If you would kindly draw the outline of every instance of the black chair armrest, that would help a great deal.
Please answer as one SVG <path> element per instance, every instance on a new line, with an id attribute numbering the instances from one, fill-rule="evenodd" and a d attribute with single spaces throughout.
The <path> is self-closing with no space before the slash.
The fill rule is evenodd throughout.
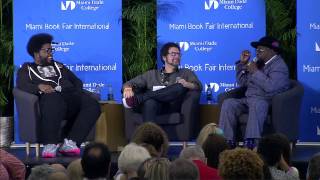
<path id="1" fill-rule="evenodd" d="M 91 97 L 98 101 L 101 100 L 101 96 L 100 98 L 101 95 L 97 93 L 91 92 L 87 90 L 83 89 L 83 91 L 84 93 L 89 95 Z"/>
<path id="2" fill-rule="evenodd" d="M 218 103 L 221 108 L 221 106 L 222 104 L 225 99 L 231 98 L 235 98 L 239 99 L 240 98 L 245 97 L 245 93 L 247 88 L 245 87 L 240 87 L 233 89 L 227 92 L 222 93 L 218 95 Z"/>
<path id="3" fill-rule="evenodd" d="M 300 112 L 300 108 L 304 91 L 303 86 L 299 83 L 295 81 L 290 82 L 294 85 L 293 86 L 292 88 L 286 91 L 276 95 L 272 98 L 272 124 L 276 132 L 278 132 L 282 133 L 286 135 L 290 141 L 294 141 L 297 140 L 298 136 L 298 129 Z"/>
<path id="4" fill-rule="evenodd" d="M 19 121 L 19 127 L 20 139 L 24 141 L 28 141 L 32 143 L 36 143 L 37 140 L 36 137 L 37 132 L 29 130 L 33 129 L 37 130 L 36 125 L 36 121 L 40 119 L 39 115 L 40 115 L 38 96 L 35 95 L 21 90 L 17 88 L 13 88 L 13 94 L 15 99 L 17 110 Z"/>

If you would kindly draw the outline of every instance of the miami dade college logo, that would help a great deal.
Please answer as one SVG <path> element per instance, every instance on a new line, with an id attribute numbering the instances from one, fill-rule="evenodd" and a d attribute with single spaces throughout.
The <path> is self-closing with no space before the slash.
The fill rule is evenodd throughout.
<path id="1" fill-rule="evenodd" d="M 320 48 L 318 43 L 316 41 L 315 44 L 315 50 L 316 52 L 320 52 Z"/>
<path id="2" fill-rule="evenodd" d="M 220 88 L 219 84 L 211 82 L 209 84 L 213 91 L 214 92 L 218 92 Z M 206 83 L 205 90 L 206 92 L 207 90 L 207 85 Z"/>
<path id="3" fill-rule="evenodd" d="M 216 0 L 205 0 L 204 7 L 205 5 L 205 10 L 211 10 L 212 6 L 214 9 L 217 9 L 219 5 L 218 1 Z"/>
<path id="4" fill-rule="evenodd" d="M 181 50 L 186 51 L 190 48 L 188 47 L 190 47 L 188 42 L 179 42 L 179 46 Z"/>
<path id="5" fill-rule="evenodd" d="M 64 1 L 66 2 L 61 1 L 61 10 L 66 11 L 67 10 L 71 10 L 75 9 L 76 4 L 75 3 L 74 1 Z"/>

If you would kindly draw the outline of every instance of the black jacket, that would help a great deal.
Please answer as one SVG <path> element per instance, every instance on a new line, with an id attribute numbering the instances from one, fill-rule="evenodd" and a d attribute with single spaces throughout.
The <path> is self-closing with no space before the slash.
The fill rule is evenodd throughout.
<path id="1" fill-rule="evenodd" d="M 24 91 L 34 94 L 39 95 L 40 91 L 38 87 L 39 84 L 45 84 L 50 85 L 54 88 L 57 86 L 58 78 L 59 77 L 61 72 L 61 77 L 59 83 L 59 84 L 62 88 L 62 93 L 68 92 L 81 91 L 83 87 L 83 84 L 81 80 L 75 76 L 76 75 L 72 72 L 62 64 L 58 62 L 54 61 L 52 61 L 51 66 L 53 66 L 57 74 L 57 77 L 49 78 L 43 78 L 48 80 L 49 79 L 53 81 L 47 81 L 40 78 L 42 76 L 37 76 L 36 74 L 40 74 L 37 68 L 38 65 L 34 63 L 24 63 L 20 69 L 18 70 L 16 82 L 18 88 Z"/>

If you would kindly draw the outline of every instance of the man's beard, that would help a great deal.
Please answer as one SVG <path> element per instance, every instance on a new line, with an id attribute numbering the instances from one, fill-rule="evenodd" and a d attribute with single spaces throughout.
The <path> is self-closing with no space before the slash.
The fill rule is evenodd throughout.
<path id="1" fill-rule="evenodd" d="M 40 65 L 45 66 L 46 66 L 51 64 L 51 60 L 50 62 L 48 57 L 44 58 L 40 57 Z"/>
<path id="2" fill-rule="evenodd" d="M 167 61 L 167 65 L 168 64 L 176 68 L 177 69 L 179 67 L 180 63 L 177 64 L 172 62 Z"/>

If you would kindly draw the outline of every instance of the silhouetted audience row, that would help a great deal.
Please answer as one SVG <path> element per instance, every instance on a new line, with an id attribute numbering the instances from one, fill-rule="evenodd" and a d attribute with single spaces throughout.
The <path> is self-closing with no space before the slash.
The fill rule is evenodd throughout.
<path id="1" fill-rule="evenodd" d="M 177 159 L 170 161 L 167 156 L 169 141 L 165 132 L 157 125 L 148 121 L 137 128 L 129 144 L 125 146 L 118 158 L 118 171 L 115 176 L 111 178 L 118 180 L 218 180 L 240 180 L 244 179 L 253 180 L 259 179 L 264 180 L 281 180 L 286 179 L 290 180 L 299 179 L 299 172 L 296 167 L 291 166 L 291 150 L 289 141 L 283 134 L 272 134 L 262 137 L 259 141 L 258 147 L 254 150 L 238 147 L 234 149 L 229 148 L 227 141 L 223 135 L 223 131 L 214 124 L 209 124 L 202 129 L 197 139 L 196 145 L 189 146 L 183 149 Z M 85 147 L 81 158 L 71 162 L 67 168 L 57 164 L 34 166 L 28 180 L 40 179 L 47 180 L 63 179 L 78 180 L 103 180 L 110 179 L 110 170 L 111 154 L 106 144 L 96 142 L 92 142 Z M 25 168 L 19 160 L 15 159 L 15 171 L 10 170 L 6 164 L 6 160 L 3 156 L 12 158 L 13 156 L 1 150 L 1 179 L 24 179 L 25 172 Z M 306 176 L 307 180 L 318 180 L 320 177 L 320 153 L 313 156 L 309 162 L 308 171 Z M 2 169 L 6 167 L 6 172 Z"/>

